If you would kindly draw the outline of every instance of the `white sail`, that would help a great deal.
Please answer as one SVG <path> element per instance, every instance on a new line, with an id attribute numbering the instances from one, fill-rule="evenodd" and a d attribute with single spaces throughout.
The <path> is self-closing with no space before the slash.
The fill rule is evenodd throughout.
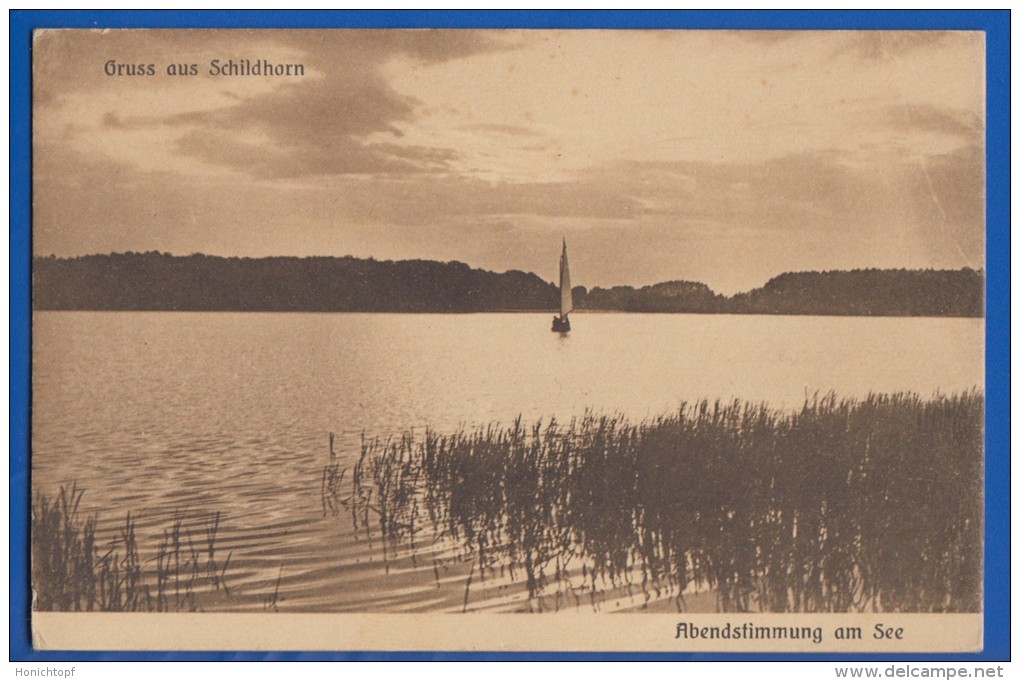
<path id="1" fill-rule="evenodd" d="M 564 239 L 560 265 L 560 289 L 561 293 L 560 314 L 562 317 L 573 311 L 572 292 L 569 268 L 566 249 L 566 244 Z"/>

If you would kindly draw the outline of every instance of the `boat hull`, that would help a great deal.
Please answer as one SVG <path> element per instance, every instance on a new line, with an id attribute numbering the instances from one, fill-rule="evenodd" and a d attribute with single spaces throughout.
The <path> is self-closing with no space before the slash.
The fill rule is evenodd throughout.
<path id="1" fill-rule="evenodd" d="M 552 331 L 562 333 L 566 333 L 570 331 L 570 324 L 569 319 L 565 316 L 561 317 L 557 316 L 553 318 Z"/>

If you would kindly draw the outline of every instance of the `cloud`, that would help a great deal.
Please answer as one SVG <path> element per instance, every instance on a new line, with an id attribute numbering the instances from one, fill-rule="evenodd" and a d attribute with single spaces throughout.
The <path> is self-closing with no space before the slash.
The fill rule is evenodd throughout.
<path id="1" fill-rule="evenodd" d="M 399 124 L 412 120 L 417 101 L 394 91 L 366 60 L 366 54 L 360 53 L 354 61 L 323 68 L 324 77 L 295 83 L 216 110 L 182 114 L 166 120 L 168 124 L 192 128 L 177 147 L 184 153 L 235 168 L 246 168 L 256 177 L 276 177 L 384 173 L 416 173 L 444 169 L 446 160 L 454 156 L 451 150 L 380 143 L 380 139 L 398 140 L 401 135 Z M 457 53 L 447 40 L 440 40 L 432 51 L 426 49 L 431 44 L 415 34 L 397 45 L 422 58 L 442 58 Z"/>
<path id="2" fill-rule="evenodd" d="M 937 49 L 953 40 L 961 32 L 937 31 L 877 31 L 858 31 L 845 33 L 848 39 L 845 46 L 845 51 L 854 53 L 867 59 L 882 60 L 898 57 L 910 52 L 927 49 Z"/>
<path id="3" fill-rule="evenodd" d="M 984 122 L 976 112 L 942 107 L 925 103 L 890 106 L 884 110 L 883 123 L 897 130 L 912 131 L 927 131 L 962 138 L 970 144 L 980 142 L 984 134 Z"/>
<path id="4" fill-rule="evenodd" d="M 474 124 L 460 126 L 460 130 L 503 136 L 523 138 L 537 138 L 543 136 L 536 130 L 522 126 L 505 124 L 492 124 L 476 123 Z"/>
<path id="5" fill-rule="evenodd" d="M 272 178 L 314 175 L 420 172 L 442 165 L 447 153 L 425 149 L 399 148 L 366 140 L 372 134 L 397 133 L 396 123 L 411 119 L 414 102 L 393 93 L 379 78 L 362 78 L 359 83 L 331 76 L 319 82 L 293 86 L 218 110 L 185 114 L 168 119 L 166 123 L 190 130 L 178 141 L 178 149 L 183 153 L 211 162 L 250 172 L 255 177 Z"/>
<path id="6" fill-rule="evenodd" d="M 396 58 L 427 65 L 512 46 L 483 32 L 417 30 L 347 31 L 196 31 L 52 32 L 36 37 L 42 53 L 36 64 L 37 109 L 63 109 L 72 121 L 74 108 L 98 117 L 95 125 L 111 134 L 128 129 L 157 131 L 174 136 L 171 151 L 211 164 L 248 173 L 255 179 L 347 174 L 432 172 L 443 169 L 454 152 L 419 144 L 400 145 L 401 126 L 413 120 L 418 101 L 391 88 L 379 69 Z M 303 63 L 306 75 L 300 78 L 216 77 L 207 74 L 207 64 L 213 59 L 267 59 L 276 63 Z M 150 78 L 115 78 L 104 74 L 105 59 L 123 63 L 155 63 L 155 75 Z M 199 74 L 189 79 L 164 75 L 168 63 L 197 63 Z M 144 105 L 148 102 L 165 102 L 163 111 Z M 67 78 L 67 71 L 81 73 L 81 79 Z M 66 69 L 67 62 L 79 64 L 84 68 Z M 137 153 L 152 156 L 152 150 L 139 148 Z"/>
<path id="7" fill-rule="evenodd" d="M 592 180 L 606 191 L 613 191 L 633 198 L 640 206 L 636 214 L 667 217 L 689 223 L 730 224 L 737 229 L 752 224 L 761 227 L 795 227 L 816 221 L 823 224 L 826 217 L 851 215 L 858 216 L 867 210 L 866 192 L 867 178 L 846 165 L 839 154 L 831 152 L 789 154 L 772 160 L 747 163 L 717 163 L 702 161 L 654 162 L 629 162 L 607 165 L 594 172 Z"/>

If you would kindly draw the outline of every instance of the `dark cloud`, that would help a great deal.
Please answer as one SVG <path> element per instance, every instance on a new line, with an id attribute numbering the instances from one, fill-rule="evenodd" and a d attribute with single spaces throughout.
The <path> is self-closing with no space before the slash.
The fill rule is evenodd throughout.
<path id="1" fill-rule="evenodd" d="M 384 144 L 366 144 L 340 135 L 322 144 L 300 144 L 287 147 L 248 142 L 215 130 L 200 129 L 186 133 L 176 143 L 177 151 L 245 173 L 257 179 L 278 179 L 322 175 L 412 174 L 444 169 L 452 154 L 445 150 L 421 147 Z"/>
<path id="2" fill-rule="evenodd" d="M 887 107 L 883 123 L 897 130 L 936 132 L 951 136 L 966 138 L 973 143 L 980 142 L 984 134 L 984 123 L 980 116 L 975 112 L 945 108 L 929 104 L 913 104 Z"/>
<path id="3" fill-rule="evenodd" d="M 177 144 L 180 152 L 207 162 L 249 172 L 255 177 L 291 177 L 372 173 L 414 173 L 441 170 L 454 155 L 451 150 L 381 144 L 370 136 L 401 137 L 400 125 L 413 120 L 418 102 L 395 91 L 380 73 L 380 67 L 399 56 L 425 63 L 436 63 L 512 46 L 480 32 L 437 30 L 342 30 L 336 31 L 199 31 L 63 32 L 40 34 L 36 41 L 46 44 L 35 66 L 38 81 L 46 84 L 38 93 L 37 103 L 48 103 L 47 93 L 58 92 L 65 97 L 81 89 L 138 87 L 140 80 L 125 81 L 105 76 L 103 69 L 106 59 L 129 64 L 156 62 L 158 75 L 144 83 L 150 87 L 166 82 L 162 65 L 173 62 L 198 63 L 203 87 L 211 84 L 204 72 L 210 60 L 273 58 L 269 61 L 304 63 L 307 76 L 289 80 L 272 91 L 244 98 L 234 94 L 232 104 L 216 109 L 168 116 L 161 119 L 131 119 L 109 112 L 102 123 L 111 127 L 177 126 L 190 128 Z M 78 82 L 62 78 L 62 64 L 89 63 Z"/>
<path id="4" fill-rule="evenodd" d="M 881 60 L 894 58 L 919 49 L 936 49 L 947 42 L 954 32 L 944 31 L 876 31 L 854 31 L 845 33 L 848 40 L 840 52 L 848 52 L 872 60 Z"/>
<path id="5" fill-rule="evenodd" d="M 331 52 L 344 55 L 350 63 L 359 60 L 376 63 L 396 55 L 402 55 L 428 63 L 436 63 L 462 58 L 476 54 L 515 48 L 515 44 L 497 38 L 495 32 L 433 29 L 399 29 L 395 30 L 352 29 L 348 30 L 325 30 L 291 31 L 280 33 L 273 31 L 274 39 L 278 35 L 286 42 L 301 50 L 310 48 L 316 52 Z"/>
<path id="6" fill-rule="evenodd" d="M 516 125 L 500 124 L 470 124 L 472 125 L 461 126 L 460 130 L 513 137 L 532 138 L 542 137 L 541 133 L 534 129 Z"/>
<path id="7" fill-rule="evenodd" d="M 411 120 L 414 102 L 394 92 L 377 76 L 363 76 L 357 79 L 329 76 L 325 80 L 283 87 L 281 91 L 256 96 L 250 100 L 218 110 L 185 114 L 168 119 L 167 124 L 188 126 L 193 130 L 180 140 L 179 150 L 206 161 L 248 171 L 255 177 L 295 177 L 311 175 L 416 172 L 441 164 L 444 154 L 426 150 L 415 160 L 413 149 L 401 149 L 399 154 L 394 146 L 374 144 L 365 140 L 370 134 L 395 132 L 397 122 Z"/>
<path id="8" fill-rule="evenodd" d="M 168 124 L 193 126 L 198 129 L 181 143 L 181 150 L 204 160 L 242 169 L 249 168 L 255 177 L 295 177 L 313 175 L 380 173 L 411 173 L 440 168 L 453 155 L 450 151 L 380 145 L 366 139 L 373 135 L 400 136 L 399 123 L 411 121 L 417 102 L 394 91 L 375 70 L 377 64 L 365 64 L 365 54 L 358 54 L 356 62 L 317 67 L 324 77 L 286 85 L 278 90 L 218 110 L 185 114 L 167 120 Z M 254 137 L 266 137 L 260 142 L 244 142 L 248 132 Z"/>
<path id="9" fill-rule="evenodd" d="M 106 112 L 102 118 L 102 125 L 107 128 L 122 129 L 126 127 L 122 119 L 113 112 Z"/>
<path id="10" fill-rule="evenodd" d="M 417 173 L 443 170 L 455 155 L 452 150 L 380 143 L 366 139 L 374 135 L 402 136 L 399 125 L 413 120 L 418 101 L 394 91 L 378 71 L 392 57 L 401 55 L 424 62 L 438 62 L 466 56 L 499 47 L 482 34 L 451 31 L 409 30 L 403 31 L 349 31 L 286 35 L 299 48 L 309 49 L 315 60 L 307 65 L 323 77 L 298 82 L 217 111 L 184 115 L 177 122 L 213 128 L 225 136 L 248 129 L 267 135 L 271 146 L 260 154 L 253 148 L 242 149 L 243 162 L 231 157 L 232 147 L 222 144 L 185 144 L 182 149 L 203 159 L 237 167 L 248 166 L 257 177 L 285 177 L 378 173 Z"/>

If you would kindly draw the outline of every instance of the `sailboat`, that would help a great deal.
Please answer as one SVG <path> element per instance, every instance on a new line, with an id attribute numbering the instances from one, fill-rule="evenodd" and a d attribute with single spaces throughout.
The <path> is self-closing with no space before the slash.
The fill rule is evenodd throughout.
<path id="1" fill-rule="evenodd" d="M 553 317 L 552 331 L 562 333 L 566 333 L 570 331 L 570 326 L 568 314 L 573 311 L 572 293 L 566 243 L 564 238 L 563 245 L 563 249 L 560 261 L 560 315 Z"/>

